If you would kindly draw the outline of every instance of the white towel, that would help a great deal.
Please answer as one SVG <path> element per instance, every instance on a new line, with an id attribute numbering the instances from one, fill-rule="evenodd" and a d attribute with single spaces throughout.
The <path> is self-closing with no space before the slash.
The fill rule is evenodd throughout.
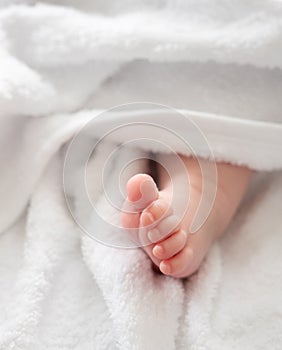
<path id="1" fill-rule="evenodd" d="M 108 1 L 47 1 L 40 3 L 30 1 L 0 1 L 0 270 L 0 349 L 156 349 L 279 349 L 281 345 L 281 242 L 281 124 L 281 85 L 282 1 L 178 1 L 173 3 L 153 1 L 116 2 Z M 257 170 L 247 195 L 225 236 L 213 246 L 198 273 L 186 282 L 155 274 L 152 270 L 150 261 L 141 249 L 119 249 L 103 245 L 82 232 L 70 215 L 63 193 L 63 167 L 69 142 L 87 121 L 95 117 L 97 123 L 85 141 L 93 143 L 106 131 L 120 123 L 137 122 L 141 115 L 144 123 L 153 120 L 161 125 L 166 122 L 178 133 L 183 132 L 180 122 L 165 112 L 164 104 L 180 109 L 203 131 L 216 159 L 247 165 Z M 102 143 L 90 160 L 89 166 L 94 178 L 90 190 L 96 206 L 106 215 L 112 214 L 98 176 L 106 155 L 121 142 L 140 135 L 126 133 Z M 148 156 L 148 151 L 165 151 L 140 144 L 138 148 L 128 147 L 119 151 L 104 188 L 112 190 L 120 171 L 119 165 L 132 158 Z M 138 100 L 158 103 L 161 113 L 142 109 L 99 117 L 102 109 Z M 79 216 L 89 218 L 74 171 L 73 191 L 66 194 L 74 199 Z M 210 157 L 192 131 L 190 135 L 198 157 Z M 111 225 L 105 232 L 97 225 L 93 218 L 93 234 L 112 237 Z M 191 154 L 172 138 L 167 138 L 167 144 L 177 152 Z M 77 173 L 84 166 L 77 157 Z"/>

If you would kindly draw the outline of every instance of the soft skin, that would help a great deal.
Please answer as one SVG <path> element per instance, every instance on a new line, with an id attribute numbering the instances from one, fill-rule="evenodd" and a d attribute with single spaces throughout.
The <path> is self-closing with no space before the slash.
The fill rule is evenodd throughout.
<path id="1" fill-rule="evenodd" d="M 149 228 L 146 232 L 148 244 L 142 247 L 163 274 L 179 278 L 187 277 L 197 271 L 213 242 L 223 234 L 233 217 L 247 189 L 252 173 L 249 168 L 223 163 L 217 163 L 217 190 L 215 198 L 210 214 L 205 222 L 195 234 L 189 234 L 190 227 L 201 198 L 202 190 L 202 175 L 198 161 L 191 157 L 179 156 L 189 174 L 190 192 L 189 208 L 181 219 L 177 221 L 171 202 L 173 187 L 169 177 L 162 167 L 158 166 L 158 185 L 149 174 L 136 174 L 127 183 L 127 198 L 124 206 L 128 209 L 121 213 L 121 223 L 126 229 L 133 228 Z M 183 174 L 174 174 L 174 181 L 183 181 Z M 131 206 L 134 212 L 128 210 Z M 179 195 L 174 192 L 174 196 Z M 135 212 L 137 207 L 139 212 Z"/>

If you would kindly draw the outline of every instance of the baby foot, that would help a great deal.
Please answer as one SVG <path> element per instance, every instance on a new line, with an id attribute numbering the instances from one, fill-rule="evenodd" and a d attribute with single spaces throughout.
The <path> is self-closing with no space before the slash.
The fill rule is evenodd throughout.
<path id="1" fill-rule="evenodd" d="M 138 232 L 137 239 L 151 259 L 159 268 L 162 273 L 175 277 L 186 277 L 196 272 L 214 240 L 222 234 L 234 215 L 248 185 L 252 173 L 250 169 L 225 163 L 217 163 L 217 170 L 218 176 L 216 197 L 211 211 L 206 221 L 196 233 L 189 235 L 189 229 L 202 195 L 202 181 L 199 167 L 193 159 L 183 158 L 185 165 L 190 172 L 190 201 L 192 211 L 188 211 L 180 218 L 175 215 L 171 207 L 172 187 L 165 182 L 164 189 L 159 192 L 153 178 L 146 174 L 139 174 L 132 177 L 127 184 L 127 198 L 124 207 L 127 211 L 121 213 L 121 222 L 124 227 Z"/>
<path id="2" fill-rule="evenodd" d="M 138 237 L 140 244 L 144 244 L 143 248 L 152 260 L 159 268 L 162 273 L 176 277 L 184 277 L 194 272 L 196 266 L 196 262 L 202 259 L 195 259 L 194 254 L 195 249 L 200 257 L 205 254 L 199 252 L 198 241 L 193 244 L 188 244 L 188 238 L 187 229 L 182 221 L 175 215 L 170 205 L 171 201 L 171 192 L 164 190 L 159 192 L 153 178 L 146 174 L 139 174 L 132 177 L 127 184 L 127 199 L 124 207 L 125 211 L 121 215 L 121 222 L 124 227 L 128 229 L 137 229 L 142 232 Z"/>

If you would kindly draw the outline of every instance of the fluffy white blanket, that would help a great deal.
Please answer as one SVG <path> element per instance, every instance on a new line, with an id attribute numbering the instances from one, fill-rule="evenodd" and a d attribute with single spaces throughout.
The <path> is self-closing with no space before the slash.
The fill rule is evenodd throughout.
<path id="1" fill-rule="evenodd" d="M 281 103 L 278 97 L 281 91 L 282 9 L 280 1 L 232 1 L 225 5 L 220 1 L 206 2 L 178 1 L 174 4 L 154 2 L 127 2 L 120 4 L 111 1 L 93 2 L 84 0 L 77 4 L 73 1 L 57 3 L 50 1 L 34 6 L 36 2 L 1 1 L 0 26 L 0 157 L 1 171 L 0 194 L 0 349 L 217 349 L 280 349 L 282 341 L 282 320 L 281 197 L 282 193 L 281 124 Z M 97 117 L 100 108 L 112 107 L 116 103 L 133 102 L 135 97 L 179 107 L 204 133 L 216 159 L 247 165 L 257 170 L 249 190 L 236 216 L 223 239 L 214 245 L 197 275 L 184 282 L 155 274 L 147 257 L 141 249 L 119 249 L 103 245 L 84 234 L 70 216 L 65 200 L 62 181 L 66 147 L 76 132 L 92 117 L 97 121 L 87 138 L 93 142 L 111 127 L 141 120 L 152 121 L 172 127 L 178 135 L 182 135 L 181 123 L 162 111 L 139 111 L 108 115 L 105 119 Z M 122 133 L 97 147 L 89 163 L 93 180 L 91 190 L 92 197 L 100 210 L 110 216 L 98 174 L 113 146 L 141 135 Z M 150 150 L 163 152 L 163 148 L 143 147 L 121 149 L 111 167 L 111 177 L 105 178 L 105 189 L 113 186 L 120 170 L 118 165 L 133 158 L 146 156 Z M 74 175 L 73 190 L 66 194 L 73 198 L 81 216 L 88 214 L 80 204 L 80 188 Z M 195 153 L 202 157 L 210 156 L 192 131 L 187 137 L 192 140 Z M 167 138 L 167 144 L 177 152 L 190 153 L 173 139 Z M 163 81 L 176 75 L 178 79 L 172 83 L 175 91 L 169 89 Z M 111 234 L 92 222 L 97 235 Z M 188 72 L 189 82 L 180 79 L 182 72 Z M 153 90 L 145 89 L 158 81 Z M 83 165 L 77 158 L 77 170 Z M 161 60 L 166 62 L 160 72 Z M 198 79 L 202 84 L 194 86 Z"/>

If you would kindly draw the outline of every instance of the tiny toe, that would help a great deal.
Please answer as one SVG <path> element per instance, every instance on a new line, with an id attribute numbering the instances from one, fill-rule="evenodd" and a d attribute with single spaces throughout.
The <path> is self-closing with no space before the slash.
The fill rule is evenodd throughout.
<path id="1" fill-rule="evenodd" d="M 170 236 L 166 239 L 160 242 L 156 245 L 154 246 L 153 251 L 154 256 L 155 256 L 160 259 L 168 259 L 170 258 L 181 251 L 184 247 L 187 241 L 187 234 L 184 230 L 180 230 Z"/>
<path id="2" fill-rule="evenodd" d="M 143 211 L 141 214 L 140 219 L 140 223 L 143 227 L 151 225 L 155 222 L 155 218 L 154 217 L 151 213 L 147 211 L 148 212 Z"/>
<path id="3" fill-rule="evenodd" d="M 164 239 L 173 233 L 177 230 L 178 230 L 181 223 L 181 221 L 178 216 L 174 215 L 172 215 L 165 218 L 153 229 L 148 232 L 148 238 L 149 238 L 151 242 L 155 243 Z"/>
<path id="4" fill-rule="evenodd" d="M 159 266 L 160 262 L 160 259 L 159 259 L 153 255 L 152 250 L 153 245 L 148 245 L 142 248 L 144 249 L 144 250 L 156 266 Z"/>
<path id="5" fill-rule="evenodd" d="M 167 275 L 171 275 L 177 277 L 182 277 L 181 273 L 187 269 L 191 263 L 193 258 L 193 250 L 188 246 L 187 246 L 183 249 L 176 255 L 170 259 L 161 261 L 160 266 L 159 265 L 161 272 L 162 272 Z"/>
<path id="6" fill-rule="evenodd" d="M 147 226 L 155 222 L 165 218 L 167 216 L 172 214 L 172 210 L 170 206 L 169 202 L 163 199 L 159 198 L 151 203 L 142 213 L 140 219 L 141 222 L 143 226 Z"/>

